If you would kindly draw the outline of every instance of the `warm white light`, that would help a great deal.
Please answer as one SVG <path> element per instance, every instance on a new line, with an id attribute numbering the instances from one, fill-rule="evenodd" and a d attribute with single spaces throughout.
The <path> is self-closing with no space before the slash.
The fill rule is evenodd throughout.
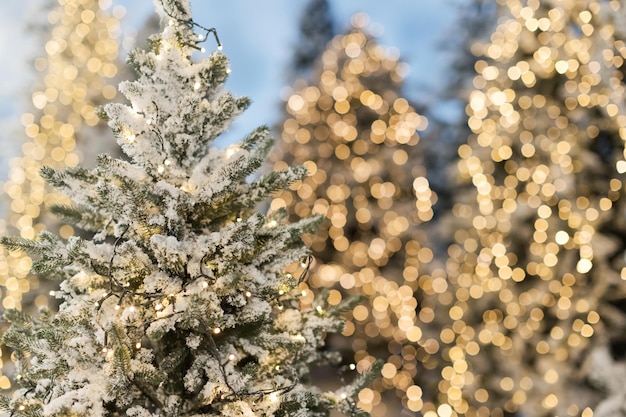
<path id="1" fill-rule="evenodd" d="M 194 85 L 193 87 L 196 91 L 200 89 L 201 85 L 201 84 L 198 80 Z"/>
<path id="2" fill-rule="evenodd" d="M 156 303 L 155 310 L 158 311 L 162 310 L 163 306 L 161 303 L 158 303 L 157 305 Z"/>
<path id="3" fill-rule="evenodd" d="M 165 169 L 164 166 L 160 165 L 161 166 L 158 166 L 157 171 L 160 175 L 161 174 L 163 173 Z"/>
<path id="4" fill-rule="evenodd" d="M 142 345 L 141 342 L 137 342 L 135 346 L 136 349 L 141 349 Z"/>
<path id="5" fill-rule="evenodd" d="M 252 293 L 250 291 L 246 291 L 245 294 L 246 297 L 248 298 L 252 296 Z"/>
<path id="6" fill-rule="evenodd" d="M 231 353 L 228 357 L 228 358 L 230 361 L 234 361 L 236 359 L 236 355 Z"/>
<path id="7" fill-rule="evenodd" d="M 216 334 L 220 334 L 222 330 L 220 329 L 222 328 L 217 327 L 213 329 L 213 333 Z"/>

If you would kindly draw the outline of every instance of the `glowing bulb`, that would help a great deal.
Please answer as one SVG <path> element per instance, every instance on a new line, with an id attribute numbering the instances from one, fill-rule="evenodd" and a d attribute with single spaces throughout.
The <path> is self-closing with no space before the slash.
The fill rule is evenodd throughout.
<path id="1" fill-rule="evenodd" d="M 208 283 L 205 281 L 202 282 L 202 287 L 205 288 L 209 287 L 208 286 Z"/>
<path id="2" fill-rule="evenodd" d="M 246 297 L 248 298 L 252 296 L 252 293 L 250 291 L 246 291 L 245 294 Z"/>
<path id="3" fill-rule="evenodd" d="M 278 365 L 276 365 L 275 368 L 276 371 L 279 371 L 280 370 L 280 366 Z"/>
<path id="4" fill-rule="evenodd" d="M 269 396 L 269 400 L 272 402 L 277 402 L 279 398 L 278 393 L 276 392 L 272 392 Z"/>
<path id="5" fill-rule="evenodd" d="M 167 158 L 164 162 L 164 165 L 167 166 L 171 165 L 171 161 L 168 159 Z"/>
<path id="6" fill-rule="evenodd" d="M 279 290 L 278 294 L 280 295 L 284 295 L 286 293 L 282 290 Z"/>
<path id="7" fill-rule="evenodd" d="M 107 353 L 108 351 L 107 347 L 103 347 L 102 349 L 102 353 Z"/>
<path id="8" fill-rule="evenodd" d="M 301 293 L 302 296 L 305 297 L 307 293 L 306 289 L 305 291 L 304 289 Z"/>
<path id="9" fill-rule="evenodd" d="M 173 26 L 174 24 L 174 20 L 169 20 L 168 23 L 169 26 Z"/>
<path id="10" fill-rule="evenodd" d="M 157 305 L 156 303 L 155 310 L 159 311 L 162 310 L 163 306 L 161 303 L 158 303 Z"/>
<path id="11" fill-rule="evenodd" d="M 114 309 L 116 310 L 120 310 L 120 305 L 119 304 L 115 306 Z"/>
<path id="12" fill-rule="evenodd" d="M 317 306 L 316 309 L 316 311 L 320 314 L 324 313 L 323 312 L 323 308 L 321 306 Z"/>
<path id="13" fill-rule="evenodd" d="M 352 362 L 349 366 L 350 371 L 351 370 L 355 370 L 356 369 L 356 365 L 353 363 Z"/>
<path id="14" fill-rule="evenodd" d="M 228 358 L 230 361 L 234 361 L 236 359 L 236 355 L 231 353 L 228 357 Z"/>
<path id="15" fill-rule="evenodd" d="M 159 165 L 157 169 L 157 171 L 160 175 L 161 174 L 163 173 L 165 169 L 164 167 L 165 166 Z"/>
<path id="16" fill-rule="evenodd" d="M 220 329 L 222 328 L 217 327 L 213 329 L 213 333 L 216 334 L 220 334 L 222 330 Z"/>
<path id="17" fill-rule="evenodd" d="M 200 50 L 202 53 L 206 52 L 206 50 L 203 46 Z"/>
<path id="18" fill-rule="evenodd" d="M 201 85 L 201 84 L 198 80 L 194 85 L 193 87 L 196 91 L 200 89 Z"/>
<path id="19" fill-rule="evenodd" d="M 128 142 L 132 143 L 134 142 L 136 138 L 135 134 L 129 134 L 127 137 Z"/>
<path id="20" fill-rule="evenodd" d="M 22 411 L 25 410 L 25 406 L 24 405 L 20 405 L 18 408 L 18 410 Z"/>
<path id="21" fill-rule="evenodd" d="M 347 398 L 347 394 L 343 393 L 342 392 L 341 397 L 342 399 L 346 399 Z"/>
<path id="22" fill-rule="evenodd" d="M 141 349 L 142 345 L 140 341 L 136 343 L 135 348 L 137 349 Z"/>
<path id="23" fill-rule="evenodd" d="M 56 293 L 54 292 L 56 291 L 49 291 L 49 295 L 53 297 L 54 297 Z"/>
<path id="24" fill-rule="evenodd" d="M 271 220 L 268 224 L 269 227 L 273 228 L 277 226 L 278 222 L 275 220 Z"/>
<path id="25" fill-rule="evenodd" d="M 134 306 L 130 306 L 129 309 L 130 312 L 134 312 L 136 310 Z"/>
<path id="26" fill-rule="evenodd" d="M 198 34 L 197 37 L 198 40 L 200 41 L 204 40 L 204 35 L 202 34 Z"/>
<path id="27" fill-rule="evenodd" d="M 220 43 L 220 46 L 219 44 L 217 49 L 220 51 L 224 48 L 223 47 Z"/>
<path id="28" fill-rule="evenodd" d="M 146 122 L 146 124 L 151 125 L 152 124 L 152 120 L 151 119 L 147 119 Z"/>
<path id="29" fill-rule="evenodd" d="M 237 224 L 238 223 L 242 222 L 242 218 L 241 217 L 237 217 L 236 220 Z"/>

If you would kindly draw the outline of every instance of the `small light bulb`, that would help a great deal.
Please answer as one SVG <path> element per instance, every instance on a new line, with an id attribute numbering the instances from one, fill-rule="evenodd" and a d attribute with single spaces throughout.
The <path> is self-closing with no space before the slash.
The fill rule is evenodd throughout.
<path id="1" fill-rule="evenodd" d="M 316 309 L 317 312 L 321 314 L 323 312 L 323 308 L 321 306 L 317 306 Z"/>
<path id="2" fill-rule="evenodd" d="M 157 171 L 160 175 L 161 174 L 163 173 L 165 169 L 164 167 L 165 166 L 159 165 L 157 169 Z"/>
<path id="3" fill-rule="evenodd" d="M 273 228 L 277 226 L 277 224 L 278 224 L 276 220 L 272 220 L 268 223 L 269 227 Z"/>
<path id="4" fill-rule="evenodd" d="M 134 306 L 130 306 L 129 309 L 130 312 L 134 312 L 136 310 Z"/>
<path id="5" fill-rule="evenodd" d="M 135 134 L 129 134 L 127 138 L 128 142 L 132 143 L 134 142 L 136 138 Z"/>
<path id="6" fill-rule="evenodd" d="M 304 298 L 307 294 L 307 291 L 305 290 L 304 289 L 301 293 L 301 294 Z"/>
<path id="7" fill-rule="evenodd" d="M 152 120 L 151 119 L 147 119 L 146 122 L 146 124 L 151 125 L 152 124 Z"/>
<path id="8" fill-rule="evenodd" d="M 197 39 L 201 41 L 202 40 L 204 39 L 204 35 L 202 34 L 198 34 L 197 37 Z"/>
<path id="9" fill-rule="evenodd" d="M 198 80 L 194 85 L 193 87 L 196 91 L 200 89 L 201 85 L 201 84 Z"/>
<path id="10" fill-rule="evenodd" d="M 54 297 L 56 293 L 54 292 L 56 291 L 51 290 L 53 291 L 49 291 L 49 295 Z"/>
<path id="11" fill-rule="evenodd" d="M 242 223 L 242 218 L 241 217 L 237 217 L 236 220 L 236 222 L 240 223 L 241 221 Z"/>
<path id="12" fill-rule="evenodd" d="M 342 399 L 346 399 L 347 397 L 348 396 L 344 393 L 342 393 L 341 396 Z"/>
<path id="13" fill-rule="evenodd" d="M 168 24 L 169 26 L 173 26 L 174 24 L 174 20 L 169 20 Z"/>
<path id="14" fill-rule="evenodd" d="M 22 411 L 25 410 L 25 406 L 24 405 L 20 405 L 18 408 L 18 410 Z"/>
<path id="15" fill-rule="evenodd" d="M 162 309 L 163 307 L 164 306 L 160 303 L 158 303 L 157 305 L 156 303 L 155 310 L 157 310 L 158 311 Z"/>
<path id="16" fill-rule="evenodd" d="M 276 371 L 279 371 L 280 370 L 280 366 L 278 365 L 276 365 L 275 368 Z"/>
<path id="17" fill-rule="evenodd" d="M 116 310 L 120 310 L 120 305 L 119 304 L 115 306 L 114 309 Z"/>
<path id="18" fill-rule="evenodd" d="M 206 52 L 206 50 L 203 46 L 200 50 L 202 53 Z"/>
<path id="19" fill-rule="evenodd" d="M 286 293 L 282 290 L 279 290 L 278 294 L 280 295 L 284 295 Z"/>
<path id="20" fill-rule="evenodd" d="M 164 162 L 164 165 L 167 166 L 171 165 L 171 161 L 168 159 L 167 158 Z"/>
<path id="21" fill-rule="evenodd" d="M 350 371 L 351 370 L 355 370 L 356 369 L 356 365 L 353 363 L 352 362 L 349 366 Z"/>
<path id="22" fill-rule="evenodd" d="M 253 295 L 252 294 L 250 291 L 246 291 L 245 294 L 246 297 L 249 298 Z"/>
<path id="23" fill-rule="evenodd" d="M 230 361 L 234 361 L 236 359 L 236 355 L 231 353 L 228 357 L 228 358 Z"/>
<path id="24" fill-rule="evenodd" d="M 107 347 L 103 347 L 102 349 L 102 353 L 107 353 L 108 351 Z"/>
<path id="25" fill-rule="evenodd" d="M 209 284 L 205 281 L 202 282 L 202 287 L 205 288 L 207 288 Z"/>
<path id="26" fill-rule="evenodd" d="M 136 343 L 135 348 L 137 349 L 141 349 L 142 345 L 140 341 Z"/>
<path id="27" fill-rule="evenodd" d="M 220 46 L 219 44 L 217 49 L 220 51 L 224 48 L 223 47 L 220 43 Z"/>
<path id="28" fill-rule="evenodd" d="M 213 329 L 213 333 L 216 334 L 220 334 L 222 330 L 220 329 L 222 328 L 217 327 Z"/>

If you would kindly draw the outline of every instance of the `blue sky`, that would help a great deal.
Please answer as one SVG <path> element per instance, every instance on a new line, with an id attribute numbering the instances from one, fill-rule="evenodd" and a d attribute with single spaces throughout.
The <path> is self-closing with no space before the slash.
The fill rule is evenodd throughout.
<path id="1" fill-rule="evenodd" d="M 261 124 L 275 124 L 280 117 L 281 93 L 287 87 L 285 80 L 286 68 L 297 40 L 299 16 L 307 1 L 279 0 L 265 0 L 261 2 L 254 0 L 192 0 L 195 20 L 204 26 L 217 28 L 224 50 L 230 59 L 232 71 L 227 87 L 237 95 L 248 95 L 253 101 L 252 107 L 232 126 L 233 134 L 239 136 Z M 432 101 L 445 82 L 446 58 L 442 45 L 445 38 L 455 32 L 456 4 L 463 0 L 361 0 L 357 1 L 329 0 L 338 31 L 347 28 L 353 13 L 364 12 L 369 15 L 375 30 L 380 32 L 378 39 L 380 44 L 398 50 L 401 58 L 410 65 L 410 72 L 405 85 L 405 94 L 410 99 L 423 102 Z M 0 3 L 0 69 L 0 141 L 3 145 L 0 157 L 0 181 L 6 174 L 7 156 L 15 152 L 24 140 L 19 123 L 19 115 L 28 108 L 32 81 L 36 75 L 31 68 L 32 59 L 38 56 L 43 47 L 37 44 L 38 39 L 27 28 L 34 21 L 45 19 L 39 10 L 48 0 L 20 0 Z M 143 24 L 153 9 L 152 0 L 113 0 L 113 4 L 126 7 L 127 13 L 122 25 L 126 37 L 132 37 Z"/>

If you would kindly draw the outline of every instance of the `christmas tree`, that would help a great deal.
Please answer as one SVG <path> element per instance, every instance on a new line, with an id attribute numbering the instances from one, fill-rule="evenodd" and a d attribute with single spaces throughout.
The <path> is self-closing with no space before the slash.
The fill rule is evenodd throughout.
<path id="1" fill-rule="evenodd" d="M 43 56 L 35 59 L 34 66 L 39 73 L 32 92 L 32 106 L 20 117 L 25 130 L 25 135 L 16 135 L 22 140 L 20 156 L 11 161 L 8 178 L 4 184 L 4 207 L 8 233 L 18 233 L 25 238 L 34 238 L 42 229 L 57 230 L 61 236 L 68 237 L 74 232 L 70 225 L 59 225 L 57 220 L 43 209 L 44 204 L 57 204 L 67 202 L 66 197 L 48 187 L 38 172 L 43 165 L 59 168 L 76 165 L 86 154 L 94 157 L 91 153 L 94 149 L 103 149 L 112 136 L 105 123 L 101 122 L 94 111 L 96 106 L 114 98 L 117 94 L 113 81 L 119 73 L 117 40 L 121 11 L 118 7 L 110 11 L 99 8 L 105 3 L 94 0 L 47 1 L 45 28 L 37 26 L 46 46 Z M 2 289 L 2 307 L 7 308 L 23 308 L 47 306 L 49 302 L 48 291 L 54 287 L 39 280 L 37 276 L 28 274 L 32 260 L 22 252 L 9 252 L 0 247 L 0 285 Z M 0 380 L 0 389 L 10 388 L 10 380 L 4 375 Z M 6 354 L 4 360 L 10 362 Z"/>
<path id="2" fill-rule="evenodd" d="M 214 32 L 192 21 L 188 0 L 164 0 L 156 3 L 165 29 L 150 39 L 148 51 L 134 50 L 128 58 L 138 75 L 137 81 L 121 83 L 120 88 L 131 104 L 107 104 L 102 111 L 127 159 L 99 156 L 96 168 L 42 169 L 42 176 L 72 199 L 72 204 L 56 206 L 54 210 L 91 235 L 64 239 L 45 231 L 36 239 L 2 238 L 3 245 L 37 255 L 31 271 L 60 280 L 58 313 L 44 309 L 36 319 L 18 310 L 6 310 L 5 319 L 12 324 L 2 341 L 15 351 L 21 388 L 12 399 L 2 398 L 0 406 L 14 416 L 327 416 L 334 407 L 348 415 L 362 415 L 352 400 L 366 379 L 357 376 L 353 384 L 323 394 L 307 380 L 312 367 L 337 358 L 322 349 L 324 333 L 343 329 L 340 312 L 351 307 L 349 301 L 327 305 L 325 297 L 316 299 L 305 309 L 301 308 L 302 289 L 310 256 L 299 235 L 314 230 L 318 217 L 285 224 L 283 209 L 264 215 L 255 211 L 255 204 L 306 175 L 305 167 L 288 168 L 251 180 L 246 179 L 261 165 L 272 141 L 267 128 L 258 128 L 242 141 L 223 148 L 209 146 L 249 104 L 248 98 L 237 98 L 221 89 L 229 73 L 228 60 L 218 51 L 196 63 L 192 56 L 205 54 L 202 44 Z"/>
<path id="3" fill-rule="evenodd" d="M 474 64 L 477 73 L 467 107 L 468 123 L 473 133 L 459 149 L 459 172 L 462 182 L 471 186 L 457 195 L 451 224 L 455 242 L 448 250 L 447 278 L 427 303 L 440 324 L 435 351 L 440 366 L 437 400 L 426 412 L 431 415 L 498 416 L 624 416 L 624 332 L 626 328 L 624 240 L 624 136 L 624 59 L 626 55 L 624 25 L 625 10 L 619 1 L 576 1 L 566 5 L 560 2 L 518 1 L 498 2 L 498 27 L 480 50 L 481 58 Z M 423 290 L 434 287 L 434 282 L 422 281 Z"/>
<path id="4" fill-rule="evenodd" d="M 413 377 L 418 373 L 415 344 L 422 336 L 416 321 L 417 300 L 413 297 L 420 271 L 433 257 L 432 251 L 424 245 L 426 232 L 421 225 L 431 219 L 436 196 L 431 192 L 422 162 L 419 131 L 425 129 L 427 122 L 401 94 L 403 65 L 391 51 L 381 46 L 367 32 L 368 18 L 362 14 L 354 16 L 352 28 L 331 41 L 321 57 L 312 83 L 297 82 L 287 102 L 280 149 L 272 156 L 277 170 L 293 163 L 307 166 L 310 175 L 272 200 L 272 208 L 287 207 L 292 219 L 305 218 L 312 214 L 323 214 L 326 220 L 321 232 L 307 237 L 320 266 L 314 269 L 310 282 L 312 288 L 328 288 L 330 303 L 341 303 L 347 293 L 363 294 L 365 300 L 349 312 L 344 338 L 334 337 L 331 342 L 354 357 L 357 368 L 367 368 L 378 357 L 386 362 L 378 379 L 359 396 L 359 405 L 376 416 L 396 415 L 402 406 L 416 412 L 421 404 L 418 386 L 413 385 Z"/>

